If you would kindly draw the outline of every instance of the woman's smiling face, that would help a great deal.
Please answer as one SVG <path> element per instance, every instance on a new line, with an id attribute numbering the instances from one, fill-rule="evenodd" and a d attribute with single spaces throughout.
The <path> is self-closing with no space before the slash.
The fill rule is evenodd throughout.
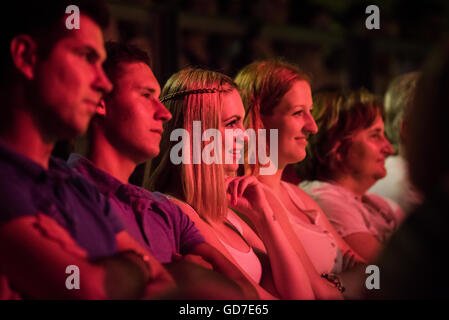
<path id="1" fill-rule="evenodd" d="M 278 129 L 278 167 L 282 168 L 289 164 L 296 163 L 303 160 L 306 155 L 307 138 L 311 134 L 315 134 L 318 130 L 311 112 L 313 104 L 311 90 L 309 84 L 303 80 L 299 80 L 294 82 L 289 91 L 284 95 L 279 104 L 273 110 L 271 115 L 261 115 L 265 129 Z M 270 145 L 270 149 L 274 146 Z"/>
<path id="2" fill-rule="evenodd" d="M 245 136 L 245 130 L 243 126 L 243 121 L 245 114 L 245 112 L 242 100 L 237 90 L 232 90 L 232 92 L 223 95 L 221 115 L 221 123 L 220 130 L 222 137 L 222 148 L 223 152 L 222 154 L 225 172 L 228 174 L 234 173 L 238 169 L 239 163 L 238 165 L 239 160 L 243 155 L 244 142 Z M 226 138 L 226 131 L 233 130 L 232 144 L 230 140 L 227 146 L 225 142 Z M 227 136 L 231 136 L 229 132 Z"/>
<path id="3" fill-rule="evenodd" d="M 384 123 L 382 118 L 379 114 L 373 123 L 370 127 L 364 129 L 360 129 L 354 132 L 351 136 L 351 142 L 349 147 L 342 159 L 342 164 L 348 173 L 349 174 L 358 179 L 365 179 L 372 180 L 373 183 L 386 175 L 385 162 L 386 157 L 392 154 L 393 150 L 389 142 L 384 135 Z"/>

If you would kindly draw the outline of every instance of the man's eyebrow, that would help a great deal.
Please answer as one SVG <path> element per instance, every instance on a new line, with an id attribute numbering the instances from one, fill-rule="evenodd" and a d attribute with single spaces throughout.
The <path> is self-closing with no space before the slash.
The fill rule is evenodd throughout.
<path id="1" fill-rule="evenodd" d="M 86 53 L 90 56 L 96 60 L 105 60 L 106 58 L 106 54 L 104 51 L 102 55 L 97 49 L 92 46 L 88 44 L 83 44 L 75 48 L 75 50 Z"/>
<path id="2" fill-rule="evenodd" d="M 151 87 L 143 86 L 137 86 L 138 89 L 147 91 L 154 94 L 155 92 L 156 94 L 156 89 Z"/>

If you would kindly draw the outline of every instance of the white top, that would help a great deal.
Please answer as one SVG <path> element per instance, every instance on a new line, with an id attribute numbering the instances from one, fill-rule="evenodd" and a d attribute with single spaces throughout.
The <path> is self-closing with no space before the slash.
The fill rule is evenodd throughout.
<path id="1" fill-rule="evenodd" d="M 282 184 L 287 191 L 290 198 L 297 208 L 309 217 L 312 223 L 305 222 L 292 213 L 280 202 L 286 212 L 293 229 L 305 250 L 316 270 L 320 273 L 330 273 L 328 272 L 338 273 L 342 271 L 342 254 L 333 235 L 329 232 L 323 224 L 321 219 L 317 211 L 313 209 L 311 210 L 305 209 L 305 205 L 298 195 L 287 182 L 281 181 Z"/>
<path id="2" fill-rule="evenodd" d="M 300 184 L 300 187 L 310 194 L 318 204 L 335 228 L 339 234 L 343 237 L 359 232 L 372 234 L 379 242 L 384 243 L 400 225 L 404 218 L 404 213 L 400 207 L 390 199 L 381 197 L 374 194 L 365 194 L 361 201 L 356 198 L 355 194 L 341 186 L 321 181 L 307 181 Z"/>
<path id="3" fill-rule="evenodd" d="M 262 266 L 260 260 L 254 252 L 251 246 L 249 246 L 249 252 L 243 252 L 236 249 L 229 245 L 224 241 L 217 235 L 217 237 L 219 240 L 237 262 L 240 266 L 251 278 L 255 283 L 260 283 L 261 278 L 262 274 Z M 240 223 L 235 218 L 228 214 L 227 217 L 228 222 L 234 226 L 239 232 L 243 239 L 243 229 Z"/>
<path id="4" fill-rule="evenodd" d="M 374 193 L 384 198 L 388 198 L 396 202 L 404 211 L 406 213 L 410 212 L 416 205 L 420 203 L 420 197 L 411 184 L 408 177 L 408 170 L 406 161 L 401 156 L 397 155 L 388 157 L 385 162 L 385 168 L 388 174 L 382 179 L 378 180 L 374 186 L 369 189 L 368 193 Z"/>
<path id="5" fill-rule="evenodd" d="M 221 239 L 215 230 L 211 227 L 215 234 L 218 239 L 235 260 L 239 265 L 252 280 L 259 284 L 262 276 L 262 266 L 260 260 L 254 252 L 251 246 L 249 246 L 249 252 L 244 252 L 240 251 L 234 248 Z M 231 215 L 227 214 L 227 220 L 240 234 L 244 240 L 243 229 L 241 225 L 238 220 Z M 187 203 L 174 197 L 170 195 L 166 195 L 169 199 L 173 199 L 179 201 L 183 203 L 190 208 L 192 212 L 193 212 L 199 216 L 195 209 Z"/>

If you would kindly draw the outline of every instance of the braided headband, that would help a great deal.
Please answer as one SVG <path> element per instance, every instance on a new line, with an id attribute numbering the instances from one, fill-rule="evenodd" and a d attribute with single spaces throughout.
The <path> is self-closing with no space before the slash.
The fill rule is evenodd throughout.
<path id="1" fill-rule="evenodd" d="M 182 98 L 188 95 L 192 94 L 213 93 L 229 92 L 232 91 L 232 88 L 228 89 L 210 88 L 205 88 L 203 89 L 199 89 L 187 90 L 175 92 L 172 93 L 164 96 L 165 97 L 160 98 L 160 102 L 166 102 L 164 101 L 175 99 Z"/>

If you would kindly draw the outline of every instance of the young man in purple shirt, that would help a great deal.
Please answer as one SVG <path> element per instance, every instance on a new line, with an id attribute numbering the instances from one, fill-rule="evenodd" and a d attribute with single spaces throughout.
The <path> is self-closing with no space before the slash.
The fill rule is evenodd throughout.
<path id="1" fill-rule="evenodd" d="M 173 286 L 173 280 L 161 265 L 130 237 L 112 210 L 109 201 L 99 193 L 96 187 L 81 176 L 71 171 L 64 162 L 51 158 L 51 152 L 57 140 L 73 138 L 85 132 L 103 94 L 111 90 L 112 86 L 103 71 L 102 64 L 106 57 L 101 29 L 107 25 L 107 8 L 99 1 L 77 1 L 47 0 L 45 5 L 38 1 L 22 3 L 17 0 L 1 12 L 0 89 L 2 105 L 0 121 L 0 285 L 0 298 L 18 297 L 13 292 L 24 298 L 53 299 L 81 298 L 86 299 L 113 298 L 138 298 L 145 294 L 150 296 Z M 75 4 L 80 10 L 80 29 L 66 29 L 66 7 Z M 78 274 L 78 286 L 76 279 L 67 284 L 67 277 Z"/>
<path id="2" fill-rule="evenodd" d="M 89 135 L 87 158 L 72 154 L 68 161 L 70 166 L 88 178 L 98 186 L 100 191 L 109 198 L 128 231 L 141 245 L 145 247 L 162 263 L 172 262 L 175 257 L 210 263 L 213 268 L 239 283 L 248 298 L 257 298 L 255 290 L 237 268 L 214 248 L 206 243 L 190 219 L 175 205 L 160 193 L 154 193 L 128 183 L 129 178 L 137 165 L 155 157 L 159 152 L 159 146 L 164 122 L 170 119 L 171 115 L 159 100 L 160 86 L 150 67 L 150 59 L 146 53 L 134 46 L 111 42 L 106 44 L 108 58 L 103 66 L 115 89 L 106 95 L 97 109 L 98 114 L 94 117 Z"/>

